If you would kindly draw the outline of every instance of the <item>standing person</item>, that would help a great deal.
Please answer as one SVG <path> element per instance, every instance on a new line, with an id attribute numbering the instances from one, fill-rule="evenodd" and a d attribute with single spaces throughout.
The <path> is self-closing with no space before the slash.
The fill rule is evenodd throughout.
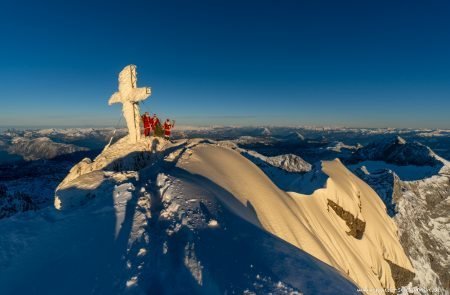
<path id="1" fill-rule="evenodd" d="M 152 122 L 152 128 L 154 136 L 160 136 L 162 135 L 158 132 L 161 128 L 161 125 L 159 120 L 155 113 L 154 115 L 153 113 Z"/>
<path id="2" fill-rule="evenodd" d="M 144 127 L 144 133 L 145 137 L 149 137 L 150 136 L 151 128 L 151 121 L 152 121 L 151 117 L 150 117 L 148 112 L 145 112 L 143 116 L 142 115 L 142 119 Z"/>
<path id="3" fill-rule="evenodd" d="M 164 138 L 168 140 L 170 140 L 171 133 L 171 129 L 173 128 L 175 123 L 174 121 L 172 122 L 167 118 L 164 124 Z"/>

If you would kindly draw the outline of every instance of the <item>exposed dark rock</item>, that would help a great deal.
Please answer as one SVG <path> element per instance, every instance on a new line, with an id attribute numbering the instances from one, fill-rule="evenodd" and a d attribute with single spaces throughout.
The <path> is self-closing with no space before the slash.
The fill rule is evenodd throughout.
<path id="1" fill-rule="evenodd" d="M 391 261 L 387 259 L 385 259 L 386 261 L 389 265 L 391 269 L 392 277 L 394 281 L 395 285 L 396 288 L 400 288 L 400 287 L 408 285 L 408 283 L 412 281 L 415 275 L 414 273 L 406 269 L 399 266 Z"/>
<path id="2" fill-rule="evenodd" d="M 361 239 L 363 236 L 365 229 L 366 223 L 363 221 L 354 217 L 351 213 L 345 210 L 337 204 L 334 202 L 328 199 L 328 201 L 327 205 L 332 208 L 339 217 L 345 221 L 350 230 L 347 234 L 352 236 L 356 238 L 357 239 Z"/>

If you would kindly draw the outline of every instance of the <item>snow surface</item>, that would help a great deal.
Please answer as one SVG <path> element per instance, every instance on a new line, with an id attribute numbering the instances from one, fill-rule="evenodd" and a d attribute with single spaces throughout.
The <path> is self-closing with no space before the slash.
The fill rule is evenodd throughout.
<path id="1" fill-rule="evenodd" d="M 334 269 L 303 251 L 237 216 L 234 207 L 225 205 L 221 201 L 226 194 L 231 201 L 236 198 L 218 185 L 179 167 L 178 162 L 195 155 L 197 142 L 180 141 L 174 144 L 164 141 L 144 139 L 132 146 L 125 137 L 106 149 L 94 161 L 84 160 L 74 167 L 58 189 L 55 203 L 60 210 L 49 208 L 34 212 L 27 212 L 0 221 L 0 294 L 217 294 L 231 293 L 244 294 L 357 294 L 356 287 Z M 239 155 L 239 160 L 249 161 Z M 213 150 L 218 147 L 210 143 Z M 243 212 L 248 210 L 240 205 Z"/>
<path id="2" fill-rule="evenodd" d="M 263 228 L 295 246 L 302 249 L 346 274 L 362 288 L 396 288 L 386 259 L 408 270 L 414 271 L 398 240 L 396 226 L 386 213 L 385 206 L 373 190 L 348 170 L 337 160 L 323 163 L 324 172 L 329 176 L 326 187 L 317 191 L 311 196 L 285 192 L 276 187 L 264 173 L 248 160 L 244 158 L 236 151 L 204 143 L 193 147 L 190 153 L 178 161 L 177 166 L 195 175 L 199 175 L 207 179 L 206 183 L 212 183 L 224 189 L 230 194 L 218 194 L 222 201 L 234 212 L 248 221 Z M 327 199 L 331 200 L 358 218 L 367 222 L 366 230 L 362 239 L 358 240 L 346 234 L 348 228 L 342 219 L 327 209 Z"/>

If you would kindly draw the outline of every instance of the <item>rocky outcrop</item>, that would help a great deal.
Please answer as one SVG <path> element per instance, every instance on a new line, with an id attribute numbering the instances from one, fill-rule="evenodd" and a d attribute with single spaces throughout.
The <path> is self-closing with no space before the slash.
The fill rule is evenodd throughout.
<path id="1" fill-rule="evenodd" d="M 391 273 L 394 280 L 396 289 L 400 288 L 404 286 L 408 285 L 408 283 L 412 281 L 415 275 L 416 274 L 404 268 L 399 266 L 391 261 L 387 259 L 385 259 L 386 261 L 389 265 L 391 269 Z"/>
<path id="2" fill-rule="evenodd" d="M 443 294 L 447 294 L 450 289 L 450 276 L 448 270 L 450 267 L 450 238 L 448 233 L 450 232 L 450 219 L 448 213 L 450 210 L 450 177 L 443 175 L 438 175 L 422 180 L 409 182 L 403 181 L 399 181 L 400 189 L 394 191 L 394 198 L 398 212 L 395 216 L 394 219 L 399 229 L 399 235 L 400 241 L 405 251 L 409 257 L 416 271 L 416 276 L 412 284 L 419 287 L 439 290 Z"/>
<path id="3" fill-rule="evenodd" d="M 350 230 L 347 234 L 352 236 L 357 239 L 361 239 L 363 236 L 366 224 L 365 222 L 359 219 L 354 217 L 351 213 L 345 210 L 337 204 L 331 200 L 328 199 L 328 201 L 327 206 L 332 208 L 337 215 L 346 222 L 346 223 Z"/>

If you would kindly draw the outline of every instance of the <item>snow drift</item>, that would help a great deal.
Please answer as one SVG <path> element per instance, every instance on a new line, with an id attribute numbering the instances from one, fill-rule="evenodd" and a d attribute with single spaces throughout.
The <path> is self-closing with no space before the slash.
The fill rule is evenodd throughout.
<path id="1" fill-rule="evenodd" d="M 362 288 L 393 289 L 400 287 L 412 279 L 413 269 L 398 240 L 396 226 L 386 213 L 385 205 L 368 185 L 352 174 L 339 160 L 323 162 L 323 171 L 329 176 L 325 188 L 317 190 L 310 196 L 293 193 L 287 193 L 277 188 L 263 172 L 237 152 L 226 148 L 204 144 L 199 144 L 190 150 L 186 157 L 181 157 L 177 165 L 191 173 L 200 175 L 219 185 L 236 198 L 223 198 L 221 199 L 235 212 L 247 220 L 259 226 L 336 268 L 353 280 Z M 247 209 L 236 205 L 236 199 Z"/>
<path id="2" fill-rule="evenodd" d="M 236 198 L 214 182 L 176 166 L 179 160 L 189 155 L 192 147 L 199 143 L 182 141 L 175 144 L 156 139 L 144 139 L 133 145 L 124 138 L 106 149 L 94 160 L 86 159 L 75 165 L 56 191 L 55 205 L 59 210 L 49 208 L 35 212 L 24 213 L 20 219 L 11 218 L 0 221 L 0 289 L 2 294 L 38 293 L 43 294 L 217 294 L 231 293 L 242 294 L 357 294 L 355 285 L 346 279 L 334 269 L 307 253 L 237 216 L 234 207 L 224 206 L 217 195 L 226 196 L 230 201 Z"/>
<path id="3" fill-rule="evenodd" d="M 328 176 L 325 187 L 314 191 L 311 196 L 281 190 L 251 161 L 225 144 L 204 140 L 185 140 L 174 143 L 156 139 L 143 139 L 133 144 L 126 137 L 106 148 L 95 160 L 85 159 L 75 166 L 57 188 L 54 205 L 59 211 L 46 210 L 29 216 L 37 221 L 26 224 L 18 220 L 8 220 L 0 225 L 0 231 L 7 233 L 0 238 L 0 266 L 2 270 L 0 289 L 12 293 L 36 290 L 49 294 L 57 292 L 80 293 L 102 293 L 113 291 L 121 293 L 166 293 L 189 292 L 209 294 L 238 293 L 265 293 L 288 294 L 299 292 L 306 294 L 356 294 L 356 287 L 348 279 L 361 288 L 393 289 L 406 285 L 413 275 L 413 269 L 398 240 L 396 226 L 386 213 L 384 204 L 369 186 L 346 169 L 339 160 L 322 162 L 322 172 Z M 66 284 L 72 279 L 65 272 L 69 271 L 85 284 Z M 33 277 L 32 286 L 21 284 L 25 276 Z M 45 277 L 37 275 L 51 263 L 52 267 Z M 304 166 L 303 161 L 294 160 Z"/>

